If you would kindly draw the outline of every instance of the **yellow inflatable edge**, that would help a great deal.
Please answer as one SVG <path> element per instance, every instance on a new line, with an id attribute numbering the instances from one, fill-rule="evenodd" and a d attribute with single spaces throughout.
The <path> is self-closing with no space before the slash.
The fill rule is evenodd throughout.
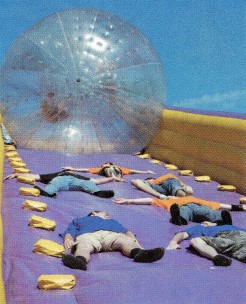
<path id="1" fill-rule="evenodd" d="M 176 165 L 180 169 L 194 171 L 194 175 L 210 175 L 211 179 L 220 183 L 234 185 L 239 193 L 246 194 L 245 182 L 246 174 L 246 120 L 241 119 L 190 113 L 168 109 L 163 111 L 162 120 L 158 130 L 150 142 L 146 149 L 146 153 L 150 154 L 152 158 Z"/>
<path id="2" fill-rule="evenodd" d="M 4 156 L 5 154 L 3 140 L 1 134 L 1 129 L 0 132 L 0 303 L 4 304 L 6 303 L 5 290 L 3 279 L 2 265 L 3 247 L 3 234 L 2 215 L 2 198 L 3 184 L 3 180 L 4 160 Z M 0 123 L 2 123 L 2 117 L 0 113 Z"/>

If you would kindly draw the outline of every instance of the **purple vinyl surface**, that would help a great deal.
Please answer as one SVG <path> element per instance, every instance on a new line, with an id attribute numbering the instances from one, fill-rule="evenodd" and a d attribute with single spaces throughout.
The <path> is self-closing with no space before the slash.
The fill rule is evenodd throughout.
<path id="1" fill-rule="evenodd" d="M 246 265 L 235 260 L 230 267 L 214 267 L 211 261 L 185 251 L 189 241 L 181 242 L 182 250 L 166 251 L 164 258 L 157 262 L 150 264 L 135 263 L 130 259 L 116 252 L 93 254 L 87 271 L 73 270 L 65 267 L 59 258 L 33 253 L 33 244 L 40 239 L 49 239 L 62 244 L 59 233 L 63 232 L 73 218 L 87 215 L 90 211 L 99 210 L 108 212 L 112 218 L 116 219 L 135 234 L 144 248 L 167 246 L 171 237 L 183 228 L 169 223 L 170 214 L 165 210 L 154 206 L 116 205 L 109 199 L 104 199 L 80 192 L 60 192 L 56 199 L 42 197 L 38 198 L 19 196 L 19 188 L 29 186 L 18 183 L 15 179 L 4 182 L 2 214 L 4 234 L 3 270 L 6 294 L 6 303 L 11 304 L 62 304 L 92 304 L 96 303 L 133 304 L 158 304 L 193 304 L 245 303 L 246 299 L 245 278 Z M 48 173 L 59 171 L 63 165 L 83 168 L 90 167 L 97 167 L 107 161 L 129 168 L 141 170 L 152 170 L 156 173 L 155 177 L 168 173 L 179 173 L 164 169 L 164 163 L 160 166 L 143 159 L 128 155 L 107 155 L 103 154 L 74 156 L 45 151 L 24 150 L 18 149 L 19 154 L 32 173 Z M 218 182 L 200 183 L 194 181 L 194 177 L 181 177 L 185 182 L 193 187 L 195 196 L 225 203 L 238 204 L 241 194 L 217 191 Z M 42 291 L 37 288 L 37 279 L 42 274 L 73 274 L 76 278 L 77 283 L 73 289 L 65 291 L 60 290 Z M 137 178 L 147 178 L 148 174 L 125 175 L 126 183 L 115 182 L 99 186 L 103 189 L 113 189 L 116 197 L 136 198 L 150 196 L 131 186 L 130 180 Z M 39 215 L 56 221 L 57 226 L 54 232 L 28 227 L 28 220 L 33 215 Z M 23 210 L 21 205 L 25 199 L 41 200 L 49 205 L 45 213 Z M 246 212 L 232 212 L 233 223 L 240 227 L 245 227 Z M 13 172 L 6 158 L 5 163 L 5 175 Z M 84 173 L 84 175 L 95 178 L 99 176 Z M 195 224 L 189 222 L 189 227 Z"/>

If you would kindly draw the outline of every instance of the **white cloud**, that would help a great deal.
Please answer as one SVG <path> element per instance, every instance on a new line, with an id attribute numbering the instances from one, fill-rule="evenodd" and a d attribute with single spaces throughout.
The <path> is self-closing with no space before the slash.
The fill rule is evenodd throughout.
<path id="1" fill-rule="evenodd" d="M 187 99 L 177 102 L 172 103 L 173 106 L 188 108 L 192 108 L 204 110 L 228 111 L 246 113 L 246 90 L 242 90 L 240 91 L 232 91 L 210 95 L 207 94 L 197 98 L 193 98 Z"/>

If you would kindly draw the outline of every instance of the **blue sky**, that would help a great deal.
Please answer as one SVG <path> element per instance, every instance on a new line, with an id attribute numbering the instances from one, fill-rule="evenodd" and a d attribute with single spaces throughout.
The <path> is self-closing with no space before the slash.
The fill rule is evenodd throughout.
<path id="1" fill-rule="evenodd" d="M 2 63 L 6 53 L 16 38 L 33 25 L 47 16 L 58 11 L 70 8 L 78 8 L 88 7 L 100 9 L 116 14 L 141 30 L 152 43 L 159 54 L 163 64 L 166 78 L 167 96 L 166 105 L 194 109 L 246 113 L 246 0 L 240 0 L 51 0 L 0 0 L 0 21 L 1 35 L 0 62 Z"/>

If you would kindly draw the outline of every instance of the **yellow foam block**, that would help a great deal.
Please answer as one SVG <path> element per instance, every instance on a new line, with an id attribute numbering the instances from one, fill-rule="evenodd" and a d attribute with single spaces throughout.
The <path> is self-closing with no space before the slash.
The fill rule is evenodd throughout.
<path id="1" fill-rule="evenodd" d="M 146 159 L 150 158 L 150 154 L 146 153 L 146 154 L 137 155 L 137 157 L 144 159 Z"/>
<path id="2" fill-rule="evenodd" d="M 10 163 L 15 162 L 22 162 L 22 158 L 18 157 L 12 157 L 8 158 L 8 159 Z"/>
<path id="3" fill-rule="evenodd" d="M 240 200 L 240 204 L 246 204 L 246 197 L 241 197 Z"/>
<path id="4" fill-rule="evenodd" d="M 34 215 L 29 219 L 29 226 L 37 228 L 40 228 L 48 230 L 54 230 L 56 226 L 56 222 L 52 220 L 38 216 Z"/>
<path id="5" fill-rule="evenodd" d="M 219 185 L 217 189 L 220 191 L 223 191 L 236 192 L 236 187 L 232 185 Z"/>
<path id="6" fill-rule="evenodd" d="M 14 168 L 14 173 L 28 173 L 31 171 L 29 169 L 23 168 Z"/>
<path id="7" fill-rule="evenodd" d="M 193 171 L 191 170 L 180 170 L 179 173 L 180 176 L 193 176 Z"/>
<path id="8" fill-rule="evenodd" d="M 26 168 L 26 164 L 22 162 L 17 162 L 13 161 L 12 163 L 11 161 L 11 166 L 14 168 Z"/>
<path id="9" fill-rule="evenodd" d="M 58 289 L 68 290 L 74 287 L 76 283 L 76 280 L 74 276 L 66 274 L 67 275 L 56 274 L 52 274 L 54 275 L 41 275 L 38 279 L 38 288 L 43 290 L 47 290 Z"/>
<path id="10" fill-rule="evenodd" d="M 153 163 L 161 166 L 162 165 L 162 161 L 154 159 L 149 161 Z"/>
<path id="11" fill-rule="evenodd" d="M 200 182 L 211 182 L 211 180 L 210 176 L 196 176 L 195 179 L 195 181 Z"/>
<path id="12" fill-rule="evenodd" d="M 177 170 L 178 169 L 177 166 L 176 166 L 172 164 L 165 164 L 165 168 L 169 170 Z"/>
<path id="13" fill-rule="evenodd" d="M 24 176 L 21 176 L 21 175 L 17 177 L 17 182 L 29 184 L 34 185 L 35 183 L 35 179 L 33 178 L 28 177 Z"/>
<path id="14" fill-rule="evenodd" d="M 40 195 L 40 191 L 38 189 L 32 188 L 27 188 L 21 187 L 19 190 L 21 195 L 26 195 L 37 197 Z"/>
<path id="15" fill-rule="evenodd" d="M 5 145 L 4 148 L 5 152 L 11 151 L 15 151 L 16 149 L 14 145 Z"/>
<path id="16" fill-rule="evenodd" d="M 19 156 L 18 152 L 14 151 L 9 152 L 5 153 L 5 157 L 8 158 L 15 157 Z"/>
<path id="17" fill-rule="evenodd" d="M 30 200 L 25 200 L 23 203 L 22 207 L 23 209 L 36 211 L 43 212 L 47 210 L 48 206 L 47 204 L 42 202 Z"/>
<path id="18" fill-rule="evenodd" d="M 53 241 L 45 239 L 40 239 L 34 244 L 33 251 L 38 254 L 43 254 L 56 257 L 61 257 L 64 253 L 65 255 L 65 250 L 63 246 Z"/>

